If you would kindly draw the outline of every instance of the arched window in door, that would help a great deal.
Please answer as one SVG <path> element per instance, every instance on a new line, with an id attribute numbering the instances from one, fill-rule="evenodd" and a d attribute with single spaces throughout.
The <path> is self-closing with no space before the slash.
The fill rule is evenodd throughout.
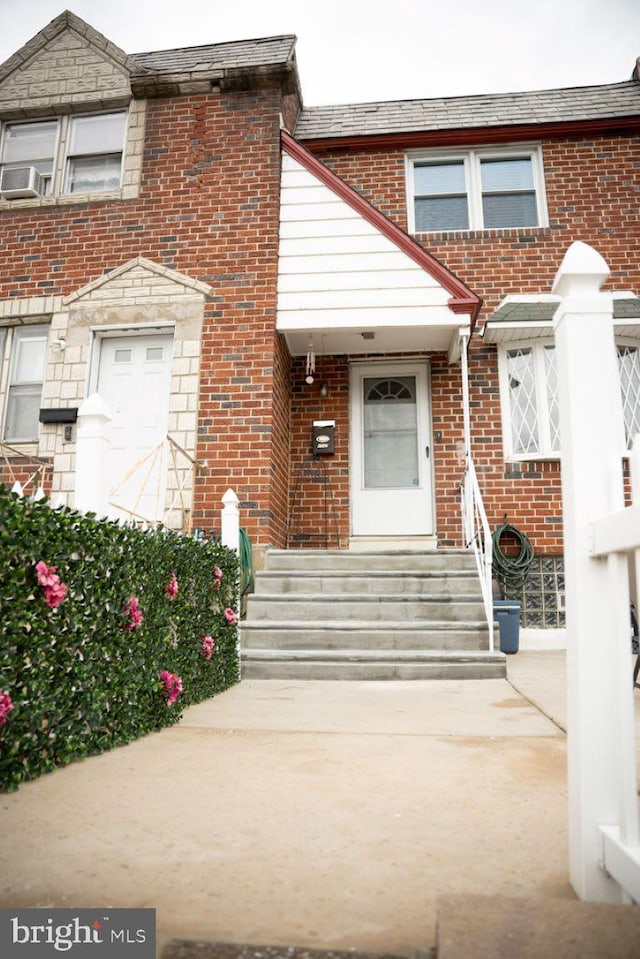
<path id="1" fill-rule="evenodd" d="M 416 376 L 363 378 L 364 420 L 364 488 L 405 488 L 419 485 L 417 429 L 416 392 Z"/>

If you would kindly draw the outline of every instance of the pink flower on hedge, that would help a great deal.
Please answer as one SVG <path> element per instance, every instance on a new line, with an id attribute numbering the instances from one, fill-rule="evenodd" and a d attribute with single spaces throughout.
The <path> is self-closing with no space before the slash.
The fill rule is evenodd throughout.
<path id="1" fill-rule="evenodd" d="M 219 589 L 221 581 L 223 577 L 223 573 L 220 567 L 216 565 L 213 570 L 214 580 L 214 585 L 213 583 L 215 589 Z"/>
<path id="2" fill-rule="evenodd" d="M 178 581 L 174 571 L 171 574 L 171 578 L 165 586 L 165 591 L 168 597 L 173 600 L 177 596 L 178 592 Z"/>
<path id="3" fill-rule="evenodd" d="M 48 567 L 44 561 L 39 561 L 35 567 L 39 585 L 43 587 L 45 601 L 50 608 L 56 608 L 63 602 L 66 597 L 68 590 L 67 586 L 61 582 L 56 570 L 56 566 Z"/>
<path id="4" fill-rule="evenodd" d="M 230 608 L 225 608 L 224 615 L 227 621 L 230 625 L 234 625 L 237 621 L 237 617 L 235 612 Z"/>
<path id="5" fill-rule="evenodd" d="M 63 602 L 66 597 L 68 590 L 67 586 L 63 583 L 58 581 L 57 583 L 45 587 L 44 590 L 45 601 L 49 606 L 51 608 L 56 608 Z"/>
<path id="6" fill-rule="evenodd" d="M 54 566 L 48 567 L 44 561 L 40 561 L 36 564 L 35 568 L 39 585 L 44 587 L 54 585 L 59 582 L 59 577 L 56 572 L 58 567 Z"/>
<path id="7" fill-rule="evenodd" d="M 10 712 L 13 710 L 13 705 L 9 693 L 0 690 L 0 728 L 6 723 Z"/>
<path id="8" fill-rule="evenodd" d="M 124 626 L 124 630 L 132 630 L 138 627 L 142 624 L 144 619 L 143 614 L 139 606 L 139 602 L 138 598 L 134 596 L 130 596 L 123 605 L 123 614 L 128 618 L 128 622 Z"/>
<path id="9" fill-rule="evenodd" d="M 202 637 L 202 646 L 201 648 L 202 654 L 206 660 L 210 660 L 215 644 L 213 638 L 209 635 Z"/>
<path id="10" fill-rule="evenodd" d="M 164 687 L 165 695 L 167 699 L 167 705 L 170 706 L 174 704 L 183 690 L 182 682 L 180 677 L 166 670 L 161 670 L 159 675 Z"/>

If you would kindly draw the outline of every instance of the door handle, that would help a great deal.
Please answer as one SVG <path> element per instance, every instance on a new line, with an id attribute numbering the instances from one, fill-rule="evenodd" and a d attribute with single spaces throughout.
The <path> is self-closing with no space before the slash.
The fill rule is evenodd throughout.
<path id="1" fill-rule="evenodd" d="M 426 458 L 429 459 L 430 455 L 430 449 L 429 445 L 426 445 L 425 450 Z"/>

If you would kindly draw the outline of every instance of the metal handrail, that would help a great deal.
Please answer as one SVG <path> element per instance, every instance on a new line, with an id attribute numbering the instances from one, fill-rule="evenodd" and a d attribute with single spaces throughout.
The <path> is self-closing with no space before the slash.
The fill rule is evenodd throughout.
<path id="1" fill-rule="evenodd" d="M 473 549 L 480 582 L 483 602 L 489 633 L 489 650 L 494 652 L 493 588 L 492 578 L 492 554 L 493 548 L 492 537 L 485 510 L 474 464 L 470 456 L 467 460 L 467 467 L 461 483 L 461 500 L 464 547 Z"/>

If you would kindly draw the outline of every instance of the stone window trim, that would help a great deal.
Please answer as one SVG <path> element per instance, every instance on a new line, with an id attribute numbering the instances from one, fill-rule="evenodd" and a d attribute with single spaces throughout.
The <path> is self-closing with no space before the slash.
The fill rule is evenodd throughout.
<path id="1" fill-rule="evenodd" d="M 549 227 L 549 223 L 544 182 L 544 170 L 541 146 L 537 142 L 505 145 L 442 150 L 438 149 L 409 151 L 405 156 L 408 232 L 412 234 L 447 236 L 500 235 L 505 232 L 539 231 Z M 483 191 L 482 165 L 493 162 L 529 161 L 532 182 L 528 192 L 516 187 L 513 193 L 530 192 L 535 200 L 536 222 L 502 226 L 498 224 L 486 225 L 483 207 L 483 199 L 492 193 L 486 186 Z M 460 201 L 465 199 L 469 222 L 467 226 L 461 226 L 454 223 L 436 226 L 430 229 L 419 223 L 416 213 L 416 200 L 421 199 L 416 183 L 416 170 L 421 166 L 440 166 L 459 167 L 461 183 L 454 192 Z"/>
<path id="2" fill-rule="evenodd" d="M 108 202 L 135 199 L 139 196 L 141 183 L 146 112 L 146 100 L 132 99 L 127 107 L 120 104 L 98 110 L 85 110 L 81 113 L 72 113 L 60 107 L 60 112 L 33 118 L 33 122 L 55 119 L 60 121 L 52 174 L 52 181 L 60 187 L 65 183 L 69 136 L 73 120 L 80 117 L 128 111 L 122 163 L 121 185 L 118 189 L 90 192 L 63 193 L 59 191 L 36 197 L 9 199 L 0 197 L 0 213 L 6 210 L 27 209 L 56 206 L 68 206 L 89 202 Z M 0 142 L 5 127 L 16 122 L 29 122 L 14 119 L 3 121 L 0 117 Z"/>

